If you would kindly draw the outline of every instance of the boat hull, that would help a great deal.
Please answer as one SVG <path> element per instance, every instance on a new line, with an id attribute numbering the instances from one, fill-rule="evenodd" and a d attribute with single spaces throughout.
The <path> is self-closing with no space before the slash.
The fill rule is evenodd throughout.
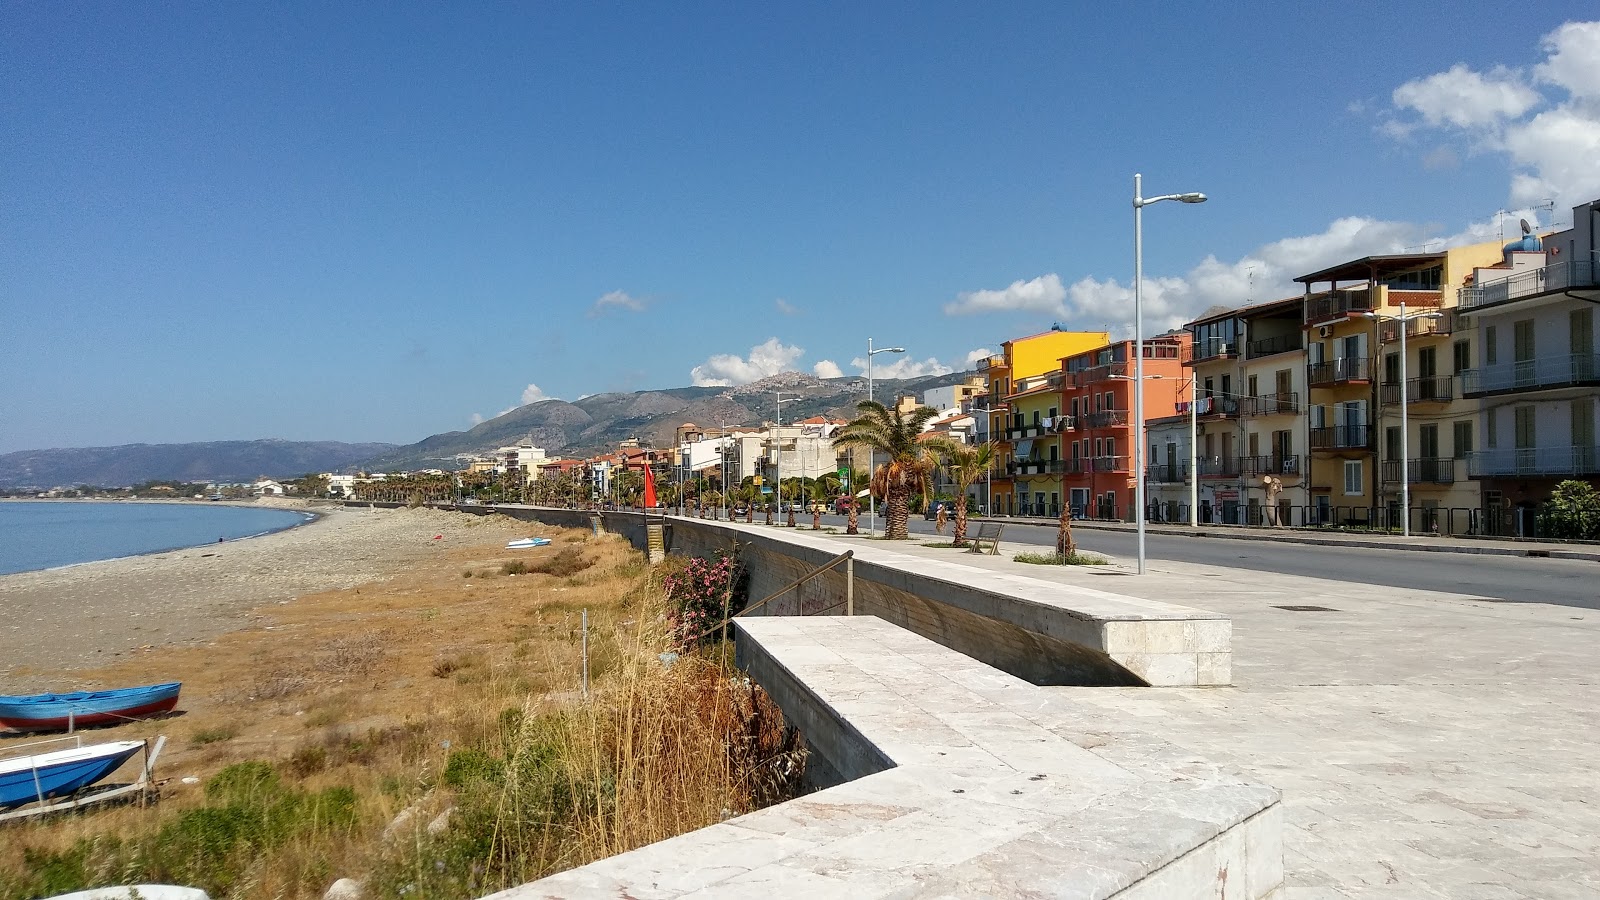
<path id="1" fill-rule="evenodd" d="M 88 726 L 116 724 L 133 719 L 146 718 L 171 712 L 177 704 L 182 683 L 174 683 L 105 691 L 0 697 L 0 724 L 21 731 L 49 731 Z"/>
<path id="2" fill-rule="evenodd" d="M 94 784 L 111 774 L 145 745 L 139 741 L 121 741 L 96 746 L 44 754 L 0 762 L 0 810 L 9 809 L 39 800 L 65 796 Z"/>

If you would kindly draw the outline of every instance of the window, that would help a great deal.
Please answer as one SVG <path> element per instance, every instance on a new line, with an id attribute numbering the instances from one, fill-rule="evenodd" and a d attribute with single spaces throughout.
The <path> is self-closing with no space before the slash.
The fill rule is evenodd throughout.
<path id="1" fill-rule="evenodd" d="M 1359 495 L 1363 494 L 1362 485 L 1363 480 L 1362 475 L 1363 460 L 1344 460 L 1344 494 L 1348 496 Z"/>
<path id="2" fill-rule="evenodd" d="M 1058 407 L 1050 407 L 1048 410 L 1048 417 L 1053 420 L 1057 417 L 1058 413 Z"/>
<path id="3" fill-rule="evenodd" d="M 1247 385 L 1247 395 L 1251 398 L 1255 398 L 1259 396 L 1258 391 L 1258 376 L 1253 374 L 1248 376 Z"/>
<path id="4" fill-rule="evenodd" d="M 1490 408 L 1485 411 L 1485 447 L 1495 449 L 1498 445 L 1497 408 Z"/>
<path id="5" fill-rule="evenodd" d="M 1116 409 L 1114 392 L 1105 392 L 1105 408 L 1108 412 Z"/>
<path id="6" fill-rule="evenodd" d="M 1080 414 L 1080 402 L 1079 398 L 1075 397 L 1071 399 L 1070 414 L 1075 421 Z"/>
<path id="7" fill-rule="evenodd" d="M 1472 421 L 1458 421 L 1453 424 L 1453 455 L 1455 459 L 1466 459 L 1472 450 L 1473 436 Z"/>
<path id="8" fill-rule="evenodd" d="M 1453 341 L 1453 357 L 1454 373 L 1459 374 L 1471 368 L 1471 344 L 1470 339 Z"/>
<path id="9" fill-rule="evenodd" d="M 1116 455 L 1115 446 L 1116 446 L 1114 438 L 1108 438 L 1106 441 L 1105 448 L 1106 452 L 1105 455 L 1109 457 L 1113 457 Z"/>
<path id="10" fill-rule="evenodd" d="M 1401 435 L 1400 428 L 1392 426 L 1385 429 L 1385 456 L 1392 460 L 1401 458 Z"/>
<path id="11" fill-rule="evenodd" d="M 1534 323 L 1533 319 L 1514 321 L 1514 360 L 1519 363 L 1533 361 L 1535 354 L 1535 340 Z"/>
<path id="12" fill-rule="evenodd" d="M 1515 419 L 1514 423 L 1515 427 L 1515 448 L 1519 450 L 1529 450 L 1537 447 L 1535 421 L 1535 408 L 1530 405 L 1516 407 L 1514 411 Z"/>
<path id="13" fill-rule="evenodd" d="M 1399 383 L 1399 379 L 1400 361 L 1398 353 L 1390 353 L 1385 355 L 1384 360 L 1384 373 L 1383 382 L 1387 385 L 1394 385 Z"/>
<path id="14" fill-rule="evenodd" d="M 1497 342 L 1497 325 L 1486 325 L 1483 330 L 1484 342 L 1484 366 L 1492 366 L 1497 364 L 1498 349 Z"/>

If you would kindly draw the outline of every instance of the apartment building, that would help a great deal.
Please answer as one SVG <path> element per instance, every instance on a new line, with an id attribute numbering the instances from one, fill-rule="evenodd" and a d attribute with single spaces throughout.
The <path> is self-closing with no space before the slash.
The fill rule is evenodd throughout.
<path id="1" fill-rule="evenodd" d="M 1411 525 L 1418 530 L 1446 529 L 1462 532 L 1472 529 L 1470 490 L 1457 490 L 1454 459 L 1471 446 L 1473 411 L 1453 389 L 1452 369 L 1462 364 L 1452 340 L 1456 296 L 1474 268 L 1498 257 L 1498 245 L 1490 242 L 1438 252 L 1364 257 L 1297 278 L 1306 288 L 1302 313 L 1306 337 L 1307 431 L 1310 456 L 1308 523 L 1378 523 L 1399 527 L 1402 470 L 1411 482 Z M 1403 314 L 1436 313 L 1436 317 L 1407 323 L 1406 385 L 1400 384 L 1399 325 L 1393 320 Z M 1409 458 L 1402 457 L 1401 404 L 1406 410 Z M 1448 368 L 1441 356 L 1447 347 L 1451 355 Z"/>
<path id="2" fill-rule="evenodd" d="M 1058 370 L 1018 380 L 1007 400 L 1012 426 L 1009 430 L 1011 445 L 1010 457 L 1005 464 L 1005 471 L 1013 484 L 1017 503 L 1015 514 L 1027 516 L 1059 516 L 1061 511 L 1063 463 L 1060 431 L 1067 423 L 1061 416 L 1063 373 Z"/>
<path id="3" fill-rule="evenodd" d="M 1297 524 L 1296 509 L 1309 505 L 1303 452 L 1309 447 L 1302 414 L 1306 372 L 1301 299 L 1293 298 L 1263 303 L 1202 317 L 1187 325 L 1193 341 L 1184 362 L 1190 373 L 1196 407 L 1196 467 L 1199 479 L 1199 521 L 1260 525 Z"/>
<path id="4" fill-rule="evenodd" d="M 1074 515 L 1110 519 L 1131 519 L 1134 513 L 1137 477 L 1133 407 L 1136 362 L 1134 341 L 1121 341 L 1063 358 L 1060 409 L 1063 418 L 1054 423 L 1054 439 L 1063 460 L 1062 485 Z M 1190 343 L 1189 334 L 1180 332 L 1148 339 L 1144 342 L 1144 409 L 1146 417 L 1175 414 L 1180 397 L 1186 396 L 1181 359 Z"/>
<path id="5" fill-rule="evenodd" d="M 1472 285 L 1460 291 L 1460 312 L 1472 325 L 1478 346 L 1461 380 L 1463 396 L 1477 403 L 1481 443 L 1466 453 L 1468 474 L 1480 486 L 1485 530 L 1495 533 L 1529 534 L 1532 510 L 1548 499 L 1551 489 L 1563 479 L 1581 479 L 1600 487 L 1600 449 L 1597 445 L 1597 395 L 1600 391 L 1600 356 L 1596 352 L 1596 307 L 1600 305 L 1600 203 L 1599 199 L 1574 207 L 1571 227 L 1541 240 L 1530 235 L 1505 247 L 1502 260 L 1475 270 Z"/>
<path id="6" fill-rule="evenodd" d="M 1176 415 L 1146 418 L 1146 439 L 1149 446 L 1145 478 L 1147 498 L 1151 511 L 1150 521 L 1188 523 L 1190 502 L 1190 418 L 1185 408 Z M 1186 402 L 1180 401 L 1178 406 L 1186 407 Z"/>
<path id="7" fill-rule="evenodd" d="M 972 399 L 981 395 L 987 391 L 987 380 L 981 373 L 967 377 L 962 383 L 931 389 L 923 393 L 922 404 L 941 411 L 962 408 Z"/>
<path id="8" fill-rule="evenodd" d="M 1003 342 L 1001 353 L 979 363 L 979 373 L 985 378 L 986 394 L 970 401 L 973 413 L 987 420 L 984 431 L 995 445 L 996 469 L 989 482 L 989 509 L 996 514 L 1018 515 L 1019 504 L 1015 480 L 1016 441 L 1039 437 L 1022 413 L 1011 409 L 1010 402 L 1016 383 L 1057 371 L 1063 358 L 1106 344 L 1109 338 L 1108 332 L 1075 332 L 1053 329 L 1047 332 Z M 1023 456 L 1032 460 L 1035 448 L 1030 444 Z M 1033 492 L 1030 478 L 1030 503 Z"/>

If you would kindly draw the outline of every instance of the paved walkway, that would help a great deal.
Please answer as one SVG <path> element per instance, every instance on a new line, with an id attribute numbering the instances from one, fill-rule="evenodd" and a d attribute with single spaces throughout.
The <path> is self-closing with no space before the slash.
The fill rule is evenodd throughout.
<path id="1" fill-rule="evenodd" d="M 1600 614 L 1562 606 L 1477 601 L 1455 595 L 1159 561 L 1141 578 L 1118 566 L 1100 568 L 1028 566 L 1010 561 L 1016 545 L 993 557 L 917 546 L 913 540 L 904 552 L 1205 608 L 1233 616 L 1234 687 L 1225 688 L 1049 688 L 1105 713 L 1098 726 L 1111 738 L 1124 731 L 1155 735 L 1284 791 L 1286 900 L 1362 897 L 1600 899 L 1600 671 Z M 1321 606 L 1328 611 L 1289 611 L 1282 606 Z"/>

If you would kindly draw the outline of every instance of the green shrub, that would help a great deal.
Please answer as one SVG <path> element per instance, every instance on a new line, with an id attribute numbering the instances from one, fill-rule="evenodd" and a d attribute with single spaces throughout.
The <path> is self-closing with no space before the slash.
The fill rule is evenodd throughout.
<path id="1" fill-rule="evenodd" d="M 1581 540 L 1600 539 L 1600 493 L 1586 482 L 1575 480 L 1565 480 L 1556 486 L 1544 511 L 1546 531 L 1550 537 Z"/>
<path id="2" fill-rule="evenodd" d="M 1103 565 L 1108 562 L 1105 558 L 1079 553 L 1064 555 L 1054 552 L 1025 552 L 1014 555 L 1013 560 L 1021 563 L 1041 565 Z"/>
<path id="3" fill-rule="evenodd" d="M 578 547 L 566 547 L 558 551 L 555 555 L 528 568 L 527 571 L 559 577 L 569 577 L 593 566 L 593 561 L 585 558 Z"/>

